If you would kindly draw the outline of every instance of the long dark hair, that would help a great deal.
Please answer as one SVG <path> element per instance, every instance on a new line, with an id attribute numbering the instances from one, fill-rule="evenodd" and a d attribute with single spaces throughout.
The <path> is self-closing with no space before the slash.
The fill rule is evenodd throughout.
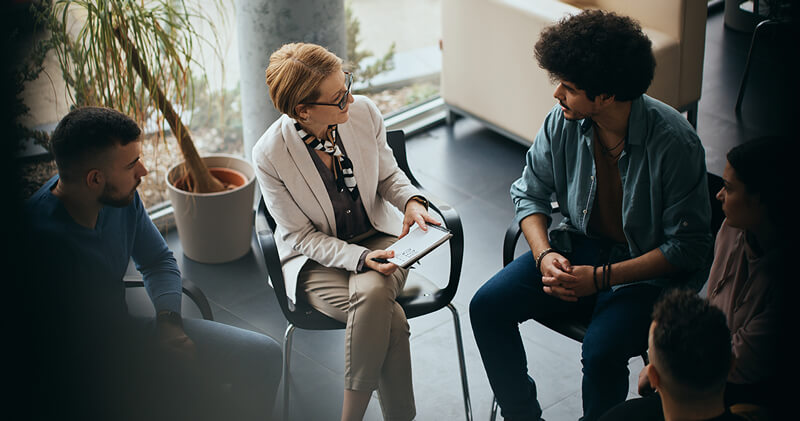
<path id="1" fill-rule="evenodd" d="M 789 195 L 794 195 L 798 193 L 789 191 L 790 169 L 793 161 L 799 158 L 797 154 L 791 152 L 796 149 L 788 137 L 773 136 L 757 138 L 737 146 L 730 150 L 727 155 L 727 160 L 735 172 L 737 177 L 744 185 L 748 194 L 756 195 L 767 210 L 767 216 L 770 223 L 777 227 L 793 222 L 789 219 L 792 212 L 791 206 L 787 203 Z"/>

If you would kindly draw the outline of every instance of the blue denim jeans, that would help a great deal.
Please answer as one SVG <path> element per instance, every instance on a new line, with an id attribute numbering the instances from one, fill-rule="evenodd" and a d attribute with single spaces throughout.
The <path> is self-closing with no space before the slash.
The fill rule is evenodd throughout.
<path id="1" fill-rule="evenodd" d="M 225 390 L 232 407 L 227 416 L 242 420 L 262 420 L 271 418 L 276 394 L 282 376 L 282 350 L 279 344 L 271 337 L 251 331 L 207 320 L 186 318 L 184 322 L 185 333 L 195 342 L 199 362 L 213 381 L 218 384 L 226 385 Z"/>
<path id="2" fill-rule="evenodd" d="M 584 420 L 595 420 L 614 405 L 625 400 L 628 390 L 628 360 L 646 350 L 649 327 L 653 304 L 660 294 L 661 288 L 646 284 L 634 285 L 581 298 L 575 303 L 566 302 L 545 293 L 542 288 L 541 274 L 536 268 L 534 256 L 529 252 L 516 259 L 484 284 L 470 302 L 470 316 L 474 335 L 492 388 L 505 418 L 530 420 L 538 420 L 542 412 L 537 396 L 535 381 L 528 375 L 526 355 L 517 325 L 527 320 L 578 312 L 590 322 L 582 347 L 583 380 L 582 385 Z M 564 254 L 573 265 L 598 265 L 604 253 L 605 243 L 579 235 L 572 235 L 572 251 Z"/>
<path id="3" fill-rule="evenodd" d="M 145 399 L 131 404 L 138 406 L 155 405 L 151 412 L 143 412 L 154 419 L 173 419 L 176 412 L 178 418 L 201 420 L 234 419 L 239 420 L 258 420 L 271 419 L 277 390 L 281 379 L 282 369 L 282 351 L 280 345 L 268 336 L 251 331 L 207 320 L 188 318 L 183 319 L 184 331 L 194 343 L 196 352 L 194 358 L 186 358 L 174 355 L 157 346 L 155 350 L 151 348 L 156 330 L 155 319 L 135 317 L 131 319 L 129 341 L 136 347 L 127 351 L 131 352 L 144 351 L 132 359 L 138 363 L 135 367 L 143 378 L 138 384 L 145 388 L 166 391 L 166 395 L 156 396 L 155 402 Z"/>

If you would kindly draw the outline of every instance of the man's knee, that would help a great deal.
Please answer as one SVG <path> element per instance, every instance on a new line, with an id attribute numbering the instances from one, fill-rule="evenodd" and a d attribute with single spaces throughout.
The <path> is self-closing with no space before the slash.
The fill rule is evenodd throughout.
<path id="1" fill-rule="evenodd" d="M 490 288 L 486 288 L 486 283 L 474 295 L 470 301 L 469 308 L 470 319 L 473 325 L 482 321 L 491 316 L 493 308 L 496 312 L 494 293 Z"/>
<path id="2" fill-rule="evenodd" d="M 610 338 L 606 338 L 596 341 L 584 341 L 582 348 L 582 361 L 584 373 L 612 371 L 623 369 L 627 367 L 630 356 L 628 352 L 613 345 L 617 342 Z"/>
<path id="3" fill-rule="evenodd" d="M 519 274 L 511 270 L 507 267 L 501 270 L 481 286 L 470 301 L 470 316 L 473 321 L 477 319 L 486 319 L 495 318 L 501 316 L 505 313 L 502 309 L 506 309 L 513 304 L 513 298 L 518 295 L 516 290 L 517 281 L 516 276 Z"/>

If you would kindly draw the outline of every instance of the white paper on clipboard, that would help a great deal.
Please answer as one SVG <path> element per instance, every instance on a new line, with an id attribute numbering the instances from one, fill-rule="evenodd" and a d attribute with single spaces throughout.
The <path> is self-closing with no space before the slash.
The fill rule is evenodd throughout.
<path id="1" fill-rule="evenodd" d="M 386 249 L 395 251 L 395 257 L 387 259 L 389 262 L 393 263 L 402 268 L 406 268 L 452 237 L 452 233 L 447 229 L 443 227 L 431 224 L 427 224 L 427 231 L 423 231 L 416 223 L 405 236 Z"/>

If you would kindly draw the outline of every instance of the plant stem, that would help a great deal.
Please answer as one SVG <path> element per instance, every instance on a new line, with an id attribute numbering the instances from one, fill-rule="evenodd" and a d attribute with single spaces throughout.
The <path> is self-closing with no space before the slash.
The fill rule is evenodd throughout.
<path id="1" fill-rule="evenodd" d="M 201 193 L 219 192 L 227 189 L 220 181 L 212 175 L 199 154 L 193 142 L 189 131 L 184 125 L 160 87 L 154 84 L 147 68 L 140 58 L 138 52 L 120 26 L 114 26 L 114 32 L 115 36 L 131 59 L 131 63 L 150 93 L 155 99 L 159 109 L 168 123 L 177 140 L 179 147 L 184 158 L 186 170 L 192 182 L 188 183 L 192 192 Z"/>

